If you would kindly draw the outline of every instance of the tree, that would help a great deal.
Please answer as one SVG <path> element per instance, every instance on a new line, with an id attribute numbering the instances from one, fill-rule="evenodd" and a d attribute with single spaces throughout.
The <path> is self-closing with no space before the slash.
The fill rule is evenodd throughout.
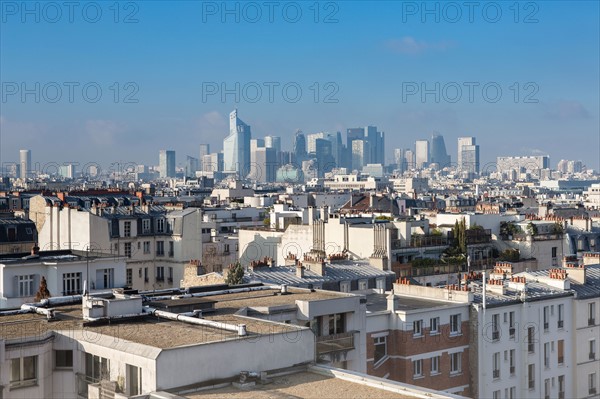
<path id="1" fill-rule="evenodd" d="M 42 299 L 46 299 L 51 297 L 51 295 L 47 287 L 47 283 L 45 278 L 46 277 L 42 276 L 38 290 L 34 299 L 38 302 L 42 300 Z"/>
<path id="2" fill-rule="evenodd" d="M 527 226 L 527 230 L 528 234 L 532 236 L 536 236 L 538 234 L 538 230 L 536 225 L 532 222 L 530 222 Z"/>
<path id="3" fill-rule="evenodd" d="M 225 283 L 229 285 L 237 285 L 242 284 L 243 280 L 244 273 L 244 269 L 240 262 L 236 262 L 236 263 L 229 266 L 227 275 L 225 279 Z"/>

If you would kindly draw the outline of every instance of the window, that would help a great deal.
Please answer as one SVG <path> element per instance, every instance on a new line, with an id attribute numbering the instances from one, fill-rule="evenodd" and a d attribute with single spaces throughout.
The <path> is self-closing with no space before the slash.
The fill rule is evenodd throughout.
<path id="1" fill-rule="evenodd" d="M 37 364 L 38 360 L 37 356 L 28 356 L 26 357 L 17 358 L 11 360 L 10 379 L 10 387 L 15 388 L 35 385 L 37 382 Z"/>
<path id="2" fill-rule="evenodd" d="M 358 285 L 358 289 L 361 290 L 366 290 L 368 288 L 368 284 L 367 280 L 359 280 Z"/>
<path id="3" fill-rule="evenodd" d="M 535 387 L 535 364 L 529 364 L 528 367 L 528 388 L 530 389 L 534 389 Z"/>
<path id="4" fill-rule="evenodd" d="M 550 343 L 548 342 L 546 343 L 544 343 L 544 366 L 545 368 L 549 368 L 550 366 Z"/>
<path id="5" fill-rule="evenodd" d="M 99 289 L 113 288 L 114 284 L 114 268 L 108 269 L 98 269 L 97 271 L 96 288 Z"/>
<path id="6" fill-rule="evenodd" d="M 168 277 L 168 282 L 172 283 L 173 281 L 173 267 L 168 267 L 168 274 L 167 279 Z"/>
<path id="7" fill-rule="evenodd" d="M 156 232 L 159 233 L 163 233 L 164 231 L 164 219 L 160 218 L 156 220 Z"/>
<path id="8" fill-rule="evenodd" d="M 203 266 L 199 265 L 197 266 L 196 267 L 196 275 L 199 276 L 203 275 L 204 269 L 203 271 Z"/>
<path id="9" fill-rule="evenodd" d="M 54 353 L 55 364 L 55 368 L 60 369 L 73 369 L 73 350 L 55 350 Z"/>
<path id="10" fill-rule="evenodd" d="M 451 374 L 460 373 L 462 369 L 462 359 L 461 352 L 457 352 L 450 354 L 450 372 Z"/>
<path id="11" fill-rule="evenodd" d="M 500 314 L 495 314 L 493 315 L 492 316 L 492 340 L 495 341 L 499 340 L 500 336 L 499 325 Z"/>
<path id="12" fill-rule="evenodd" d="M 549 308 L 548 306 L 544 306 L 543 311 L 543 327 L 545 332 L 547 332 L 549 328 Z"/>
<path id="13" fill-rule="evenodd" d="M 339 334 L 345 332 L 344 327 L 344 320 L 345 318 L 343 314 L 332 314 L 334 315 L 329 315 L 329 335 Z"/>
<path id="14" fill-rule="evenodd" d="M 413 335 L 416 336 L 421 336 L 422 334 L 422 320 L 417 320 L 413 322 Z"/>
<path id="15" fill-rule="evenodd" d="M 77 295 L 82 293 L 81 288 L 81 281 L 82 279 L 81 272 L 77 272 L 75 273 L 63 273 L 63 295 Z"/>
<path id="16" fill-rule="evenodd" d="M 150 232 L 150 219 L 143 219 L 142 222 L 142 231 L 145 235 L 146 234 Z"/>
<path id="17" fill-rule="evenodd" d="M 438 334 L 439 332 L 439 317 L 435 317 L 430 319 L 430 335 Z"/>
<path id="18" fill-rule="evenodd" d="M 18 297 L 28 297 L 34 295 L 34 275 L 23 275 L 17 276 L 18 286 Z"/>
<path id="19" fill-rule="evenodd" d="M 435 356 L 431 358 L 431 375 L 439 374 L 439 372 L 440 356 Z"/>
<path id="20" fill-rule="evenodd" d="M 85 353 L 85 374 L 88 379 L 94 382 L 98 382 L 101 380 L 110 380 L 110 361 L 105 358 L 87 353 Z"/>
<path id="21" fill-rule="evenodd" d="M 124 221 L 124 237 L 130 237 L 131 235 L 131 221 Z"/>
<path id="22" fill-rule="evenodd" d="M 558 317 L 557 326 L 560 330 L 561 329 L 564 327 L 564 306 L 563 304 L 559 304 L 558 307 Z"/>
<path id="23" fill-rule="evenodd" d="M 151 252 L 150 247 L 150 241 L 144 241 L 143 244 L 143 253 L 145 254 L 149 254 Z"/>
<path id="24" fill-rule="evenodd" d="M 493 397 L 491 398 L 496 399 L 501 399 L 501 392 L 500 390 L 497 390 L 493 391 Z"/>
<path id="25" fill-rule="evenodd" d="M 513 311 L 509 312 L 509 335 L 511 339 L 514 339 L 515 337 L 515 313 L 516 312 Z"/>
<path id="26" fill-rule="evenodd" d="M 413 361 L 413 378 L 423 377 L 423 370 L 422 366 L 423 362 L 422 359 L 417 360 Z"/>
<path id="27" fill-rule="evenodd" d="M 381 337 L 377 337 L 373 338 L 375 352 L 374 350 L 374 363 L 376 364 L 387 356 L 387 336 L 379 336 Z"/>
<path id="28" fill-rule="evenodd" d="M 456 335 L 461 333 L 461 315 L 459 314 L 454 314 L 456 315 L 451 315 L 450 320 L 450 334 Z"/>
<path id="29" fill-rule="evenodd" d="M 344 282 L 340 282 L 340 291 L 343 292 L 350 292 L 350 282 L 346 281 Z"/>
<path id="30" fill-rule="evenodd" d="M 559 365 L 565 364 L 564 363 L 564 340 L 558 340 L 557 343 L 557 360 Z"/>
<path id="31" fill-rule="evenodd" d="M 131 258 L 132 250 L 131 243 L 127 242 L 125 243 L 124 244 L 124 253 L 126 257 Z"/>
<path id="32" fill-rule="evenodd" d="M 144 270 L 144 281 L 147 283 L 149 280 L 148 271 L 148 267 L 145 267 Z"/>
<path id="33" fill-rule="evenodd" d="M 550 399 L 550 379 L 545 379 L 544 382 L 544 398 L 546 399 Z"/>
<path id="34" fill-rule="evenodd" d="M 559 391 L 558 395 L 559 399 L 564 399 L 565 395 L 565 377 L 564 375 L 560 375 L 559 377 L 558 375 L 558 381 Z"/>
<path id="35" fill-rule="evenodd" d="M 169 257 L 173 257 L 174 255 L 174 243 L 173 241 L 169 241 L 169 248 L 168 255 Z"/>
<path id="36" fill-rule="evenodd" d="M 556 258 L 557 256 L 557 247 L 553 247 L 552 246 L 551 251 L 552 258 Z"/>
<path id="37" fill-rule="evenodd" d="M 514 386 L 510 388 L 509 394 L 508 398 L 511 399 L 516 399 L 516 387 Z"/>
<path id="38" fill-rule="evenodd" d="M 515 374 L 515 370 L 516 354 L 515 349 L 511 349 L 509 352 L 509 371 L 511 376 L 513 376 Z"/>
<path id="39" fill-rule="evenodd" d="M 595 325 L 595 304 L 596 303 L 592 302 L 588 304 L 588 325 L 591 326 Z"/>
<path id="40" fill-rule="evenodd" d="M 132 396 L 137 395 L 141 395 L 142 391 L 142 377 L 141 368 L 127 364 L 126 365 L 126 386 L 128 395 Z"/>
<path id="41" fill-rule="evenodd" d="M 163 256 L 164 254 L 164 241 L 157 241 L 156 244 L 156 255 L 159 256 Z"/>
<path id="42" fill-rule="evenodd" d="M 593 339 L 589 341 L 589 360 L 595 360 L 596 346 L 596 341 Z"/>
<path id="43" fill-rule="evenodd" d="M 533 327 L 528 327 L 528 340 L 527 338 L 528 346 L 528 352 L 530 353 L 534 353 L 535 351 L 535 328 Z"/>
<path id="44" fill-rule="evenodd" d="M 127 268 L 126 271 L 126 284 L 130 286 L 132 285 L 132 279 L 133 281 L 132 274 L 132 270 L 131 268 Z"/>
<path id="45" fill-rule="evenodd" d="M 157 266 L 156 269 L 156 281 L 164 281 L 164 266 Z"/>
<path id="46" fill-rule="evenodd" d="M 493 378 L 496 379 L 500 378 L 500 352 L 497 352 L 493 354 Z"/>
<path id="47" fill-rule="evenodd" d="M 588 391 L 589 395 L 595 395 L 597 391 L 596 386 L 596 373 L 590 373 L 588 377 Z"/>

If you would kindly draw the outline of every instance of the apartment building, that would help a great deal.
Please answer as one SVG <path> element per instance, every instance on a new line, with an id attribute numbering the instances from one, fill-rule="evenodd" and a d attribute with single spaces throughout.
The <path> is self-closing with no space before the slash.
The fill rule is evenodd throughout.
<path id="1" fill-rule="evenodd" d="M 37 242 L 37 232 L 34 223 L 25 218 L 17 217 L 16 218 L 12 212 L 0 212 L 0 253 L 9 253 L 28 252 Z"/>
<path id="2" fill-rule="evenodd" d="M 323 362 L 361 372 L 365 364 L 365 305 L 357 295 L 285 287 L 255 285 L 203 291 L 194 294 L 151 296 L 151 291 L 137 296 L 115 292 L 92 296 L 55 297 L 8 312 L 0 312 L 0 371 L 0 385 L 4 396 L 12 398 L 115 397 L 126 397 L 166 390 L 174 393 L 239 377 L 242 372 L 258 373 L 295 366 Z"/>
<path id="3" fill-rule="evenodd" d="M 191 259 L 201 259 L 202 245 L 200 234 L 201 214 L 198 208 L 180 208 L 168 212 L 164 205 L 143 204 L 140 198 L 132 196 L 111 196 L 91 197 L 62 195 L 58 197 L 35 196 L 30 201 L 30 217 L 37 227 L 39 244 L 42 249 L 60 250 L 65 249 L 85 251 L 102 252 L 126 258 L 126 284 L 135 289 L 162 289 L 176 286 L 183 276 L 183 266 Z"/>
<path id="4" fill-rule="evenodd" d="M 394 284 L 393 292 L 385 295 L 373 294 L 367 296 L 367 374 L 459 395 L 470 396 L 470 352 L 469 304 L 474 295 L 469 292 L 428 287 L 412 284 L 406 279 L 402 279 Z"/>
<path id="5" fill-rule="evenodd" d="M 0 308 L 17 308 L 26 303 L 33 302 L 43 277 L 46 282 L 48 290 L 52 296 L 64 296 L 81 294 L 87 281 L 87 288 L 91 293 L 119 287 L 126 286 L 125 257 L 121 257 L 99 253 L 70 250 L 41 251 L 36 247 L 29 253 L 20 253 L 0 255 Z"/>

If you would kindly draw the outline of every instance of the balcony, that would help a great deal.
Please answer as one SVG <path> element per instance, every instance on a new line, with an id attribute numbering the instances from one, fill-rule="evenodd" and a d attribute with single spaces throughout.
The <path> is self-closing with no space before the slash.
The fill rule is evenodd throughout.
<path id="1" fill-rule="evenodd" d="M 493 331 L 492 334 L 492 340 L 494 341 L 498 341 L 500 337 L 500 332 L 498 331 Z"/>
<path id="2" fill-rule="evenodd" d="M 392 249 L 415 248 L 427 247 L 440 246 L 449 246 L 450 241 L 447 237 L 436 235 L 415 235 L 417 234 L 411 236 L 410 243 L 406 240 L 402 239 L 396 239 L 392 240 Z"/>
<path id="3" fill-rule="evenodd" d="M 347 351 L 355 349 L 354 342 L 354 332 L 348 332 L 344 333 L 336 334 L 324 336 L 320 336 L 316 338 L 316 345 L 317 355 L 321 355 L 326 354 L 343 351 Z"/>
<path id="4" fill-rule="evenodd" d="M 595 360 L 595 352 L 590 352 L 589 355 L 589 360 Z"/>
<path id="5" fill-rule="evenodd" d="M 174 257 L 174 251 L 169 251 L 168 254 L 169 257 Z"/>
<path id="6" fill-rule="evenodd" d="M 169 277 L 167 281 L 168 281 L 168 283 L 172 284 L 173 282 L 173 278 L 171 277 Z"/>
<path id="7" fill-rule="evenodd" d="M 564 321 L 562 320 L 558 320 L 557 325 L 557 326 L 559 329 L 564 327 Z"/>
<path id="8" fill-rule="evenodd" d="M 499 379 L 500 377 L 500 370 L 493 370 L 493 378 L 495 379 Z"/>
<path id="9" fill-rule="evenodd" d="M 588 326 L 594 326 L 595 324 L 595 318 L 589 318 L 588 321 Z"/>
<path id="10" fill-rule="evenodd" d="M 565 392 L 562 392 L 562 391 L 558 393 L 558 399 L 565 399 Z"/>
<path id="11" fill-rule="evenodd" d="M 99 382 L 99 380 L 89 376 L 79 373 L 76 374 L 77 382 L 77 392 L 79 397 L 89 398 L 88 397 L 88 385 L 93 384 L 95 384 Z"/>
<path id="12" fill-rule="evenodd" d="M 156 279 L 157 282 L 164 282 L 164 276 L 157 276 Z"/>

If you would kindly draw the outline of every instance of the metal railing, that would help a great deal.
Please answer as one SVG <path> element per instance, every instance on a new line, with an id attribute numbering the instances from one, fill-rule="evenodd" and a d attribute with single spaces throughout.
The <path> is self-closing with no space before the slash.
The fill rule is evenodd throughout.
<path id="1" fill-rule="evenodd" d="M 342 333 L 324 336 L 320 336 L 316 338 L 316 349 L 318 355 L 336 352 L 341 351 L 347 351 L 355 349 L 354 342 L 354 332 L 345 332 L 347 333 Z"/>

